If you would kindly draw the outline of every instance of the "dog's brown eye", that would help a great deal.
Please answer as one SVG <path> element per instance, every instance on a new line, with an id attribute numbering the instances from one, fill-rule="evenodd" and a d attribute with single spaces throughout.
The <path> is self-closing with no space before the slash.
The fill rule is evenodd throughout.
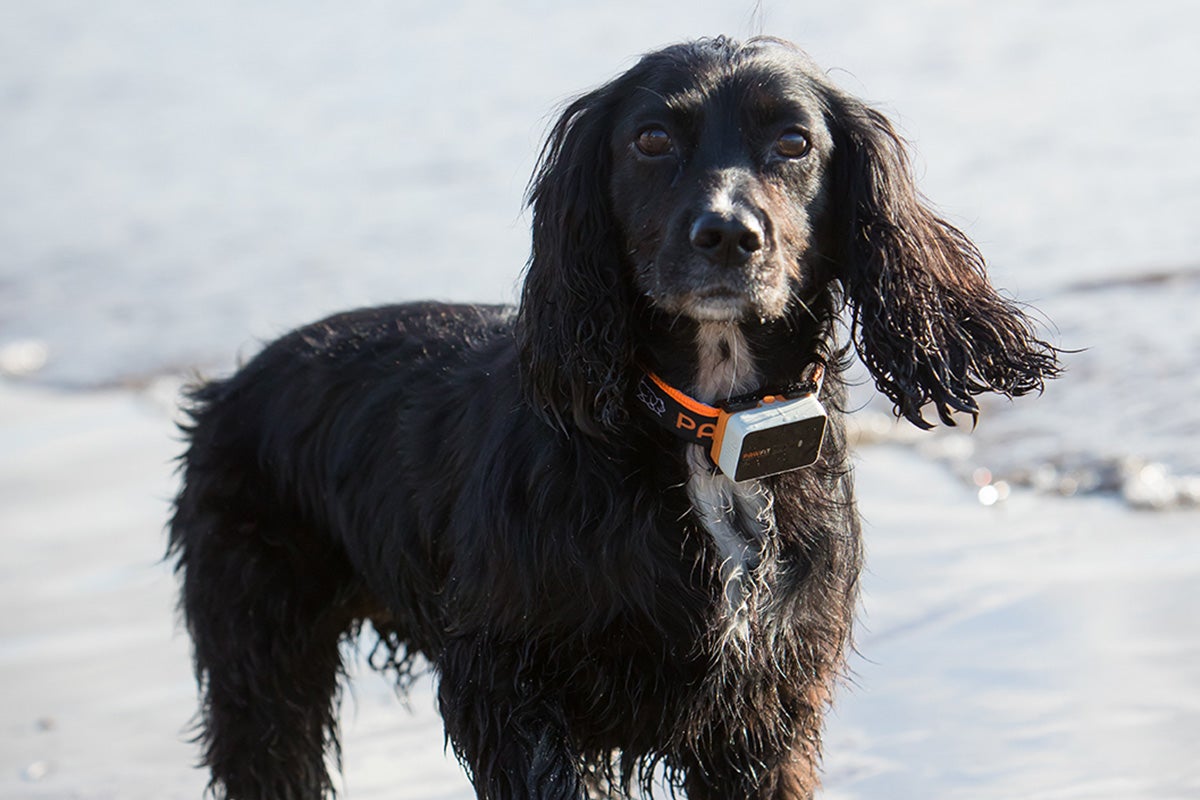
<path id="1" fill-rule="evenodd" d="M 673 149 L 673 144 L 670 136 L 662 127 L 648 127 L 640 132 L 635 141 L 636 148 L 645 156 L 661 156 L 670 153 Z"/>
<path id="2" fill-rule="evenodd" d="M 808 136 L 804 131 L 793 129 L 781 134 L 776 143 L 776 150 L 779 155 L 788 158 L 799 158 L 807 155 L 811 148 L 811 142 Z"/>

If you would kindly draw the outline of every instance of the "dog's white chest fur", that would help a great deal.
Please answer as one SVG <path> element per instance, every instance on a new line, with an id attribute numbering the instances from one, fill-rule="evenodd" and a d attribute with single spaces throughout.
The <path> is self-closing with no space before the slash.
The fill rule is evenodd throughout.
<path id="1" fill-rule="evenodd" d="M 746 639 L 751 613 L 753 570 L 759 565 L 765 539 L 775 527 L 771 494 L 759 481 L 735 482 L 713 467 L 703 449 L 695 445 L 688 453 L 689 477 L 687 491 L 694 511 L 710 538 L 720 561 L 720 574 L 724 588 L 725 612 L 724 640 Z M 709 323 L 701 325 L 697 340 L 699 358 L 697 380 L 693 390 L 698 399 L 707 402 L 747 391 L 758 383 L 758 375 L 746 341 L 736 324 Z"/>

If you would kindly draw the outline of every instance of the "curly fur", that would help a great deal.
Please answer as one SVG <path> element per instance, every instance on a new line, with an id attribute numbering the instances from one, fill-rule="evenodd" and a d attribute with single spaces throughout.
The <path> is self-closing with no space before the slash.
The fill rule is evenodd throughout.
<path id="1" fill-rule="evenodd" d="M 691 799 L 809 798 L 816 789 L 822 719 L 849 645 L 862 552 L 842 419 L 844 355 L 830 340 L 838 315 L 847 308 L 852 343 L 898 413 L 923 426 L 922 407 L 974 413 L 977 393 L 1024 394 L 1056 373 L 1055 350 L 1036 338 L 1021 311 L 989 286 L 979 254 L 964 235 L 931 212 L 916 193 L 900 142 L 882 116 L 833 87 L 802 53 L 782 41 L 712 39 L 652 52 L 620 77 L 568 104 L 550 134 L 530 189 L 534 244 L 519 308 L 421 303 L 353 311 L 304 327 L 271 344 L 235 375 L 193 388 L 182 480 L 169 536 L 202 694 L 198 734 L 215 797 L 236 800 L 316 800 L 332 793 L 325 757 L 338 755 L 339 643 L 369 625 L 379 637 L 371 662 L 407 681 L 424 658 L 435 671 L 446 734 L 481 798 L 581 798 L 651 793 L 655 770 Z M 678 441 L 635 410 L 635 385 L 647 367 L 704 401 L 794 382 L 817 350 L 830 361 L 822 398 L 831 416 L 820 460 L 813 467 L 738 485 L 715 472 L 699 447 Z"/>

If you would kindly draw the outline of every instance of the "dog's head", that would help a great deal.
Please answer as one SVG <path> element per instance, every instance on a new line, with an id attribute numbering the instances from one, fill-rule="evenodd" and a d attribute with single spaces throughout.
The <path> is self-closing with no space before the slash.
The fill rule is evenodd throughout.
<path id="1" fill-rule="evenodd" d="M 902 143 L 882 115 L 834 87 L 806 55 L 783 41 L 763 38 L 740 43 L 721 38 L 674 46 L 647 55 L 621 77 L 569 103 L 550 133 L 529 193 L 533 211 L 533 247 L 518 320 L 523 376 L 530 401 L 561 421 L 567 417 L 586 432 L 603 435 L 621 426 L 635 365 L 637 315 L 661 314 L 703 322 L 766 325 L 810 309 L 805 304 L 827 286 L 839 286 L 849 305 L 852 337 L 858 353 L 898 413 L 925 427 L 921 409 L 930 402 L 950 425 L 952 411 L 976 412 L 974 395 L 990 390 L 1013 396 L 1037 389 L 1058 370 L 1054 349 L 1034 336 L 1028 318 L 989 286 L 978 251 L 962 233 L 928 209 L 915 189 Z M 795 352 L 769 354 L 802 362 L 812 343 L 796 342 Z"/>
<path id="2" fill-rule="evenodd" d="M 834 146 L 820 97 L 797 52 L 777 46 L 737 47 L 725 44 L 672 49 L 645 58 L 613 120 L 607 145 L 612 161 L 608 195 L 636 289 L 664 311 L 702 321 L 764 320 L 782 316 L 795 293 L 808 293 L 823 278 L 814 229 L 827 202 L 827 173 Z"/>

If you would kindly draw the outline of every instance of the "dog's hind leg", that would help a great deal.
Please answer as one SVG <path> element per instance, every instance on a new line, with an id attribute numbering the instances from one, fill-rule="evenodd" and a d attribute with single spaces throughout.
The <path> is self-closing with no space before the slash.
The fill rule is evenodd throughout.
<path id="1" fill-rule="evenodd" d="M 351 572 L 342 554 L 282 514 L 265 520 L 273 505 L 247 487 L 248 481 L 231 469 L 211 470 L 191 463 L 177 505 L 170 538 L 183 578 L 181 607 L 194 643 L 195 668 L 203 696 L 197 736 L 204 749 L 203 763 L 211 769 L 211 787 L 217 800 L 318 800 L 329 795 L 331 785 L 325 757 L 338 756 L 337 701 L 341 671 L 339 641 L 354 622 Z"/>

